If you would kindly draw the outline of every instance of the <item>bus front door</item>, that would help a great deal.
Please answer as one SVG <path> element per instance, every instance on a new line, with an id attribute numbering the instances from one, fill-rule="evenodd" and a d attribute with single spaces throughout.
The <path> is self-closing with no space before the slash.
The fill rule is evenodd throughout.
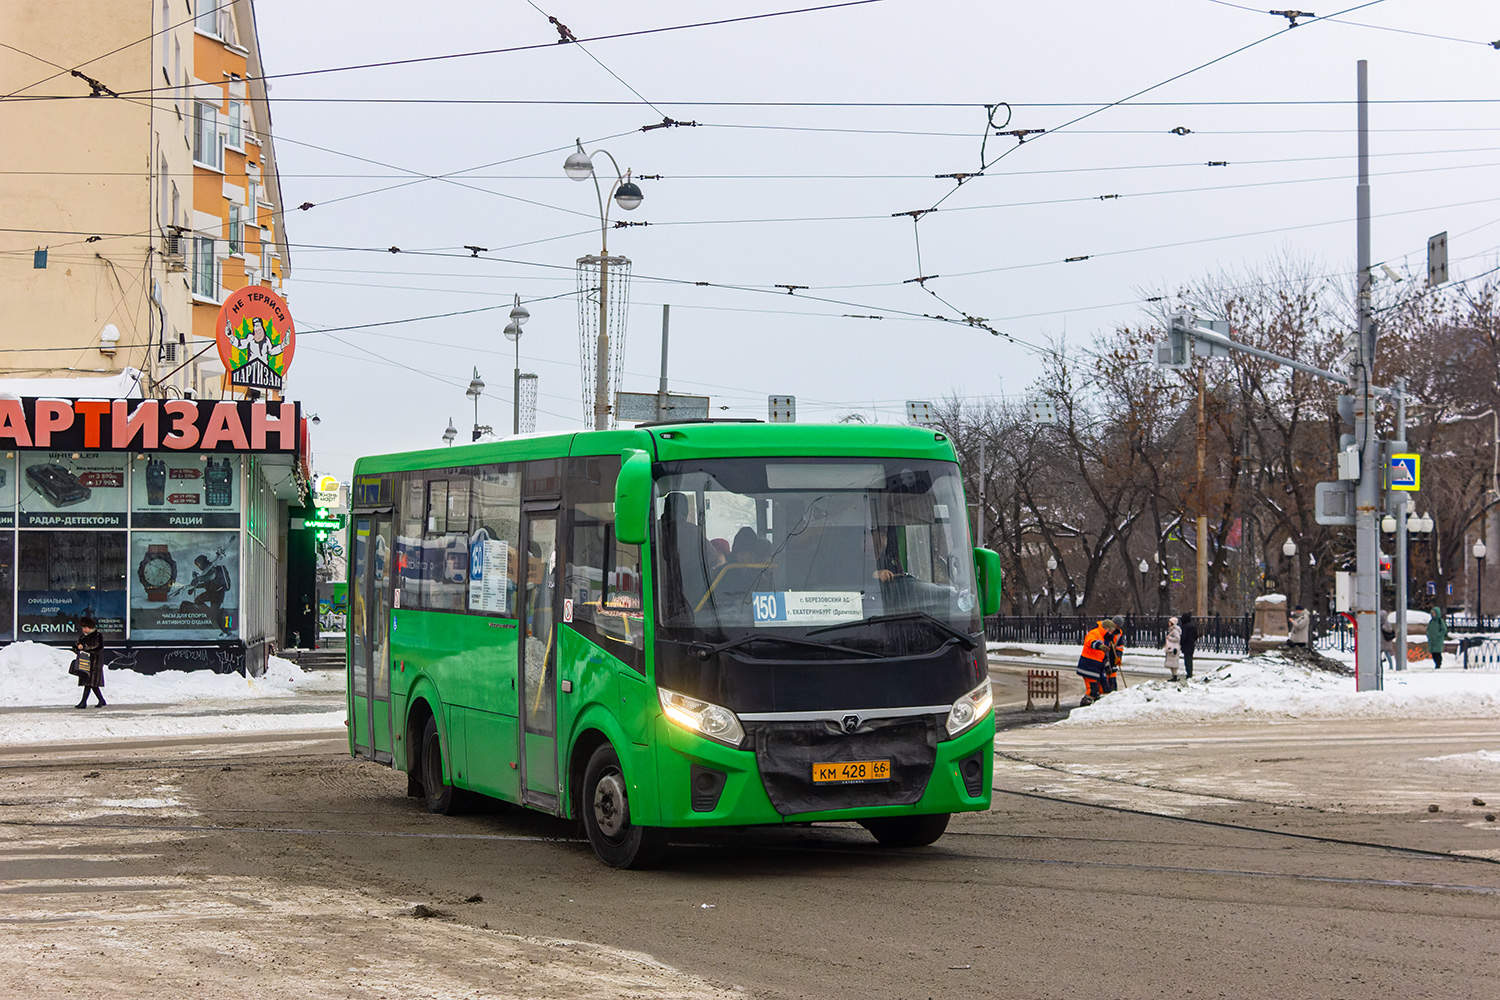
<path id="1" fill-rule="evenodd" d="M 390 512 L 357 515 L 355 522 L 355 553 L 350 601 L 351 651 L 351 726 L 355 753 L 385 763 L 392 760 L 389 656 L 392 568 L 392 524 Z"/>
<path id="2" fill-rule="evenodd" d="M 557 516 L 555 512 L 527 514 L 521 557 L 524 574 L 524 604 L 521 610 L 520 672 L 522 677 L 522 797 L 526 804 L 553 811 L 558 805 L 558 780 L 556 727 L 556 670 L 555 602 L 557 579 Z"/>

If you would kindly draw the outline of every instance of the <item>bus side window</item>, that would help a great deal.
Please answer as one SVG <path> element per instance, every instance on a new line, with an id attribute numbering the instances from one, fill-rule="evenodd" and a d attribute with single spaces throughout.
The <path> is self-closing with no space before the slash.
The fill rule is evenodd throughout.
<path id="1" fill-rule="evenodd" d="M 421 473 L 406 473 L 396 492 L 395 585 L 401 592 L 401 606 L 409 609 L 422 608 L 424 599 L 422 580 L 422 555 L 425 508 L 425 482 Z"/>
<path id="2" fill-rule="evenodd" d="M 518 553 L 520 531 L 521 489 L 519 465 L 509 464 L 482 467 L 475 470 L 469 484 L 468 550 L 470 554 L 468 608 L 473 613 L 516 617 L 517 580 L 522 561 Z M 474 565 L 471 560 L 483 556 L 483 562 Z"/>
<path id="3" fill-rule="evenodd" d="M 573 627 L 637 671 L 644 671 L 643 609 L 640 546 L 620 543 L 614 536 L 613 515 L 614 486 L 620 463 L 616 456 L 570 458 L 568 471 L 567 512 L 569 525 L 564 597 L 573 601 Z"/>

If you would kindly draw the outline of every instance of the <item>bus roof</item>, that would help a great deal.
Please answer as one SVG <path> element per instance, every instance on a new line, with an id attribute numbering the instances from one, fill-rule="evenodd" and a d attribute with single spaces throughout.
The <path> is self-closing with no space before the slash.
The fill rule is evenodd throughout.
<path id="1" fill-rule="evenodd" d="M 716 423 L 712 421 L 654 425 L 632 429 L 523 435 L 496 441 L 362 457 L 354 464 L 355 475 L 458 467 L 574 456 L 619 455 L 626 447 L 647 450 L 658 461 L 745 456 L 874 456 L 951 461 L 956 457 L 947 434 L 927 428 L 893 425 L 827 424 Z"/>

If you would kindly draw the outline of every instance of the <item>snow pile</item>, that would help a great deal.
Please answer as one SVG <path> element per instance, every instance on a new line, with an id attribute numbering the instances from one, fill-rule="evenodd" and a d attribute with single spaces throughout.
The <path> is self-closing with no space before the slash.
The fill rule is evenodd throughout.
<path id="1" fill-rule="evenodd" d="M 109 656 L 106 652 L 105 699 L 112 705 L 173 704 L 210 700 L 289 697 L 309 678 L 294 662 L 271 656 L 264 676 L 251 679 L 237 674 L 216 674 L 208 670 L 187 672 L 167 671 L 148 676 L 127 670 L 115 671 L 108 668 Z M 82 693 L 74 676 L 66 672 L 74 654 L 67 649 L 30 642 L 17 642 L 0 649 L 0 706 L 21 707 L 62 706 L 76 704 Z"/>
<path id="2" fill-rule="evenodd" d="M 1474 752 L 1438 756 L 1425 758 L 1420 758 L 1424 761 L 1456 761 L 1492 764 L 1500 764 L 1500 751 L 1479 750 Z"/>
<path id="3" fill-rule="evenodd" d="M 1153 724 L 1251 720 L 1425 718 L 1500 718 L 1500 673 L 1456 670 L 1409 669 L 1401 672 L 1385 671 L 1385 691 L 1358 693 L 1353 678 L 1312 670 L 1271 653 L 1197 672 L 1191 682 L 1150 681 L 1110 694 L 1089 707 L 1077 709 L 1056 725 L 1083 725 L 1143 722 Z"/>

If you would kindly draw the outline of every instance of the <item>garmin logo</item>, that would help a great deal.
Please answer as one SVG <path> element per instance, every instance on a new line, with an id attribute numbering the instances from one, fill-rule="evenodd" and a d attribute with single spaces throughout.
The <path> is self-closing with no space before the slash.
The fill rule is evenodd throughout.
<path id="1" fill-rule="evenodd" d="M 45 634 L 58 633 L 71 633 L 77 631 L 74 626 L 64 623 L 22 623 L 21 629 L 22 633 L 41 633 Z"/>

